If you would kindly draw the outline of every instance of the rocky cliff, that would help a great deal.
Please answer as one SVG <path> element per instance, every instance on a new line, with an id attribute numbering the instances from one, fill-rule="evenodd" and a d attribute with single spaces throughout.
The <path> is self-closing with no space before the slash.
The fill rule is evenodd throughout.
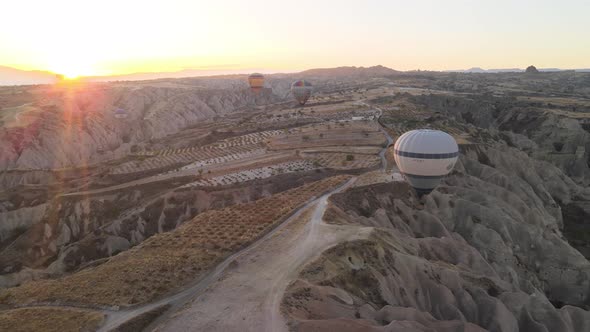
<path id="1" fill-rule="evenodd" d="M 242 80 L 204 79 L 179 79 L 177 83 L 164 82 L 91 84 L 74 87 L 44 87 L 35 93 L 26 109 L 17 110 L 17 120 L 11 119 L 8 126 L 0 127 L 0 169 L 41 169 L 83 166 L 123 156 L 138 145 L 176 133 L 184 128 L 228 114 L 247 106 L 275 102 L 283 98 L 288 90 L 278 82 L 276 92 L 272 88 L 263 90 L 260 95 L 254 95 Z M 127 111 L 127 118 L 116 118 L 114 112 L 117 108 Z"/>
<path id="2" fill-rule="evenodd" d="M 587 186 L 590 184 L 590 170 L 589 166 L 590 154 L 590 123 L 584 112 L 590 111 L 583 106 L 559 105 L 552 104 L 550 100 L 531 100 L 531 98 L 497 97 L 478 95 L 468 98 L 448 96 L 423 95 L 410 98 L 417 103 L 434 111 L 440 112 L 443 116 L 455 119 L 461 122 L 488 129 L 492 134 L 496 134 L 509 145 L 524 151 L 534 158 L 548 161 L 560 168 L 577 183 Z"/>
<path id="3" fill-rule="evenodd" d="M 503 145 L 491 146 L 465 146 L 457 168 L 435 192 L 421 200 L 417 199 L 405 183 L 383 184 L 361 187 L 332 197 L 333 206 L 326 216 L 330 222 L 355 226 L 374 226 L 373 234 L 368 240 L 342 244 L 326 252 L 302 272 L 298 281 L 291 285 L 283 302 L 283 309 L 289 318 L 292 330 L 401 331 L 582 331 L 590 329 L 590 262 L 569 244 L 563 234 L 564 214 L 558 202 L 573 202 L 588 197 L 588 191 L 578 186 L 558 168 L 548 163 L 529 158 L 525 153 Z"/>

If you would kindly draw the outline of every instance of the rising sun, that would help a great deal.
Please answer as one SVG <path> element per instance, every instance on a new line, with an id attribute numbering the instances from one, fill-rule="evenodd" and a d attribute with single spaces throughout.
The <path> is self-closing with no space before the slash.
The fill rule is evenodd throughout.
<path id="1" fill-rule="evenodd" d="M 67 80 L 76 80 L 82 76 L 83 76 L 87 74 L 82 71 L 77 70 L 73 69 L 67 69 L 63 68 L 65 69 L 58 69 L 52 70 L 60 79 Z"/>
<path id="2" fill-rule="evenodd" d="M 69 80 L 74 80 L 80 77 L 80 74 L 73 72 L 64 72 L 63 75 L 64 79 Z"/>
<path id="3" fill-rule="evenodd" d="M 50 70 L 55 73 L 61 75 L 65 79 L 70 80 L 74 80 L 79 78 L 83 76 L 93 75 L 94 73 L 92 66 L 84 62 L 83 59 L 76 57 L 70 56 L 68 57 L 61 57 L 50 66 Z"/>

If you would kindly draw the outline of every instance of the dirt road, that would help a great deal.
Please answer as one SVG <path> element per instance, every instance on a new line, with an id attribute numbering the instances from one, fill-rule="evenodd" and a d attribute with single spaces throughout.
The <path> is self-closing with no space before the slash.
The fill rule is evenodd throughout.
<path id="1" fill-rule="evenodd" d="M 362 228 L 351 226 L 329 225 L 322 222 L 323 215 L 328 205 L 328 199 L 331 194 L 344 190 L 353 184 L 353 179 L 340 188 L 323 196 L 296 220 L 256 246 L 238 257 L 233 267 L 222 275 L 220 280 L 211 285 L 207 290 L 178 312 L 160 319 L 153 330 L 164 331 L 286 331 L 287 327 L 279 311 L 280 305 L 284 291 L 290 282 L 296 278 L 304 265 L 316 258 L 325 250 L 339 243 L 367 237 L 373 228 Z"/>
<path id="2" fill-rule="evenodd" d="M 381 159 L 382 163 L 382 171 L 386 173 L 387 165 L 387 159 L 385 156 L 386 150 L 387 152 L 387 147 L 393 143 L 393 139 L 385 129 L 381 125 L 381 124 L 378 119 L 383 115 L 383 110 L 380 108 L 369 104 L 364 101 L 360 101 L 361 104 L 375 109 L 380 113 L 377 117 L 377 122 L 379 126 L 380 131 L 386 136 L 387 140 L 387 146 L 380 151 L 379 155 Z"/>

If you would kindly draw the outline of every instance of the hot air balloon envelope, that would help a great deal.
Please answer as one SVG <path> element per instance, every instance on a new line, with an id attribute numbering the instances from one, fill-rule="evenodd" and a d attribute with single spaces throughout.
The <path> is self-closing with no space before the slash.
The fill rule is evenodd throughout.
<path id="1" fill-rule="evenodd" d="M 416 191 L 419 195 L 428 194 L 440 183 L 441 179 L 451 172 L 458 158 L 458 146 L 454 138 L 448 134 L 442 131 L 426 129 L 408 131 L 398 138 L 394 146 L 394 158 L 399 169 L 409 183 Z"/>
<path id="2" fill-rule="evenodd" d="M 263 89 L 265 80 L 264 75 L 263 75 L 259 73 L 254 73 L 250 75 L 249 75 L 248 79 L 249 85 L 252 90 L 253 91 L 257 93 L 261 91 Z"/>
<path id="3" fill-rule="evenodd" d="M 304 105 L 310 97 L 313 91 L 313 87 L 310 82 L 309 82 L 305 80 L 299 80 L 295 82 L 291 85 L 291 90 L 295 98 L 299 103 L 300 105 Z"/>

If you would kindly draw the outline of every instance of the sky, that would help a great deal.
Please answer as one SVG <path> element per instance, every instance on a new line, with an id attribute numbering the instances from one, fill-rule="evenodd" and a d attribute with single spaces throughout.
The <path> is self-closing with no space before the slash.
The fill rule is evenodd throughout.
<path id="1" fill-rule="evenodd" d="M 399 70 L 445 70 L 475 67 L 492 68 L 523 68 L 531 64 L 541 68 L 590 68 L 590 1 L 466 0 L 365 0 L 361 1 L 303 0 L 296 1 L 230 0 L 104 0 L 98 1 L 76 0 L 5 0 L 0 15 L 0 65 L 29 70 L 48 70 L 69 76 L 110 75 L 144 72 L 176 71 L 190 69 L 241 71 L 248 69 L 270 72 L 291 71 L 322 67 L 382 65 Z"/>

